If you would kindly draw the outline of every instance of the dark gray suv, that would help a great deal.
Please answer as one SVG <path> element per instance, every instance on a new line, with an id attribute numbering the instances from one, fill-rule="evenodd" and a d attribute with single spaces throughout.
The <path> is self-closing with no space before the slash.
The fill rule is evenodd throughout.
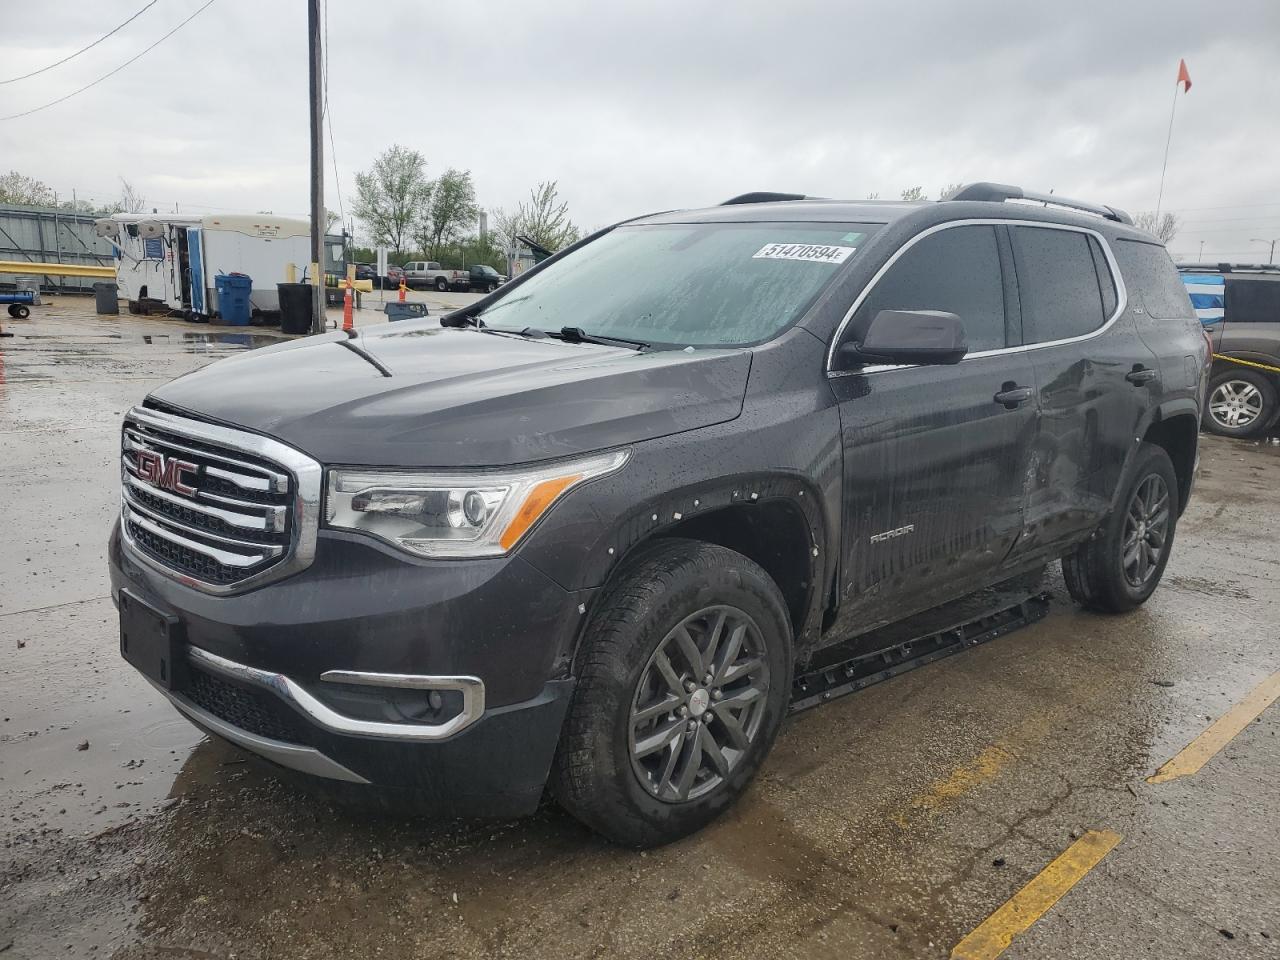
<path id="1" fill-rule="evenodd" d="M 1160 580 L 1193 479 L 1209 347 L 1166 249 L 1114 209 L 977 183 L 938 203 L 844 203 L 756 193 L 714 208 L 641 217 L 598 232 L 448 317 L 311 337 L 221 361 L 157 389 L 125 417 L 121 444 L 122 506 L 109 551 L 124 656 L 197 725 L 281 765 L 368 790 L 372 784 L 443 814 L 510 815 L 532 812 L 548 783 L 561 804 L 584 822 L 624 845 L 660 844 L 700 828 L 731 804 L 764 761 L 793 695 L 793 676 L 837 643 L 1061 558 L 1071 595 L 1090 609 L 1121 613 L 1147 600 Z"/>

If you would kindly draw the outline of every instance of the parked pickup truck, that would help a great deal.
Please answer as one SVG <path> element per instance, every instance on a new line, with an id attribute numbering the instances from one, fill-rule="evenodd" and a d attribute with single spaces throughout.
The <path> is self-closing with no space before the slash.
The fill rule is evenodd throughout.
<path id="1" fill-rule="evenodd" d="M 499 273 L 492 267 L 486 264 L 468 266 L 468 271 L 471 291 L 492 292 L 508 280 L 507 276 Z"/>
<path id="2" fill-rule="evenodd" d="M 793 681 L 854 636 L 874 643 L 877 628 L 1061 560 L 1067 591 L 1087 609 L 1118 614 L 1144 603 L 1160 582 L 1192 484 L 1210 348 L 1166 248 L 1117 209 L 981 182 L 934 203 L 845 203 L 754 193 L 712 209 L 654 214 L 595 233 L 456 313 L 310 337 L 221 360 L 154 390 L 123 418 L 121 511 L 109 544 L 111 592 L 119 610 L 122 655 L 199 727 L 278 764 L 334 780 L 378 805 L 371 784 L 438 814 L 508 816 L 533 812 L 546 786 L 575 817 L 619 843 L 644 847 L 687 835 L 726 811 L 763 764 L 793 699 Z"/>
<path id="3" fill-rule="evenodd" d="M 411 288 L 433 288 L 439 291 L 454 290 L 467 290 L 470 286 L 470 274 L 464 270 L 446 270 L 436 261 L 413 261 L 405 264 L 404 271 L 407 286 Z"/>

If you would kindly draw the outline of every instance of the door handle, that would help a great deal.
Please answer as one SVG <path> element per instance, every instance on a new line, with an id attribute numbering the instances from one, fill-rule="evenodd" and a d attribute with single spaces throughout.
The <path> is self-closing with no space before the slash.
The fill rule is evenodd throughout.
<path id="1" fill-rule="evenodd" d="M 1033 394 L 1032 387 L 1019 386 L 1014 382 L 1010 381 L 1002 384 L 1002 390 L 994 395 L 994 401 L 1003 405 L 1008 409 L 1014 409 L 1031 398 Z"/>
<path id="2" fill-rule="evenodd" d="M 1157 370 L 1146 368 L 1139 364 L 1134 366 L 1132 370 L 1125 375 L 1125 379 L 1132 384 L 1137 385 L 1145 385 L 1157 379 L 1159 375 Z"/>

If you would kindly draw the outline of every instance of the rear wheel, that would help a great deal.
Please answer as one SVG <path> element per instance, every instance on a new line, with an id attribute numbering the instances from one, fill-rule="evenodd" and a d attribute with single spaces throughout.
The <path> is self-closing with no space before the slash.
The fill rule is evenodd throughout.
<path id="1" fill-rule="evenodd" d="M 442 277 L 438 277 L 435 282 L 435 287 L 437 291 L 444 292 L 448 290 L 448 283 L 446 279 Z"/>
<path id="2" fill-rule="evenodd" d="M 1091 538 L 1062 560 L 1064 579 L 1071 597 L 1086 608 L 1102 612 L 1126 612 L 1145 602 L 1159 583 L 1171 552 L 1179 509 L 1177 478 L 1167 451 L 1153 444 L 1143 443 L 1136 456 L 1134 465 L 1116 510 Z"/>
<path id="3" fill-rule="evenodd" d="M 749 558 L 717 545 L 671 539 L 650 547 L 623 571 L 600 599 L 578 657 L 578 682 L 553 771 L 552 786 L 561 804 L 579 820 L 617 843 L 641 848 L 666 843 L 700 829 L 729 807 L 746 786 L 768 753 L 785 713 L 791 686 L 791 629 L 785 606 L 775 583 Z"/>
<path id="4" fill-rule="evenodd" d="M 1274 381 L 1262 372 L 1232 364 L 1211 379 L 1203 424 L 1209 431 L 1221 435 L 1240 438 L 1252 437 L 1265 431 L 1275 419 L 1280 406 Z"/>

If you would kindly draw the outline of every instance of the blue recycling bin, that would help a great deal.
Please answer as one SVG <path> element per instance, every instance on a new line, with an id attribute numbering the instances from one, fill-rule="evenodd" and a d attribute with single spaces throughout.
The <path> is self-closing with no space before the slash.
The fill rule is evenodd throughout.
<path id="1" fill-rule="evenodd" d="M 251 318 L 250 294 L 252 287 L 252 282 L 249 276 L 239 273 L 219 274 L 215 277 L 215 288 L 218 300 L 218 311 L 225 323 L 231 325 L 249 325 Z"/>

